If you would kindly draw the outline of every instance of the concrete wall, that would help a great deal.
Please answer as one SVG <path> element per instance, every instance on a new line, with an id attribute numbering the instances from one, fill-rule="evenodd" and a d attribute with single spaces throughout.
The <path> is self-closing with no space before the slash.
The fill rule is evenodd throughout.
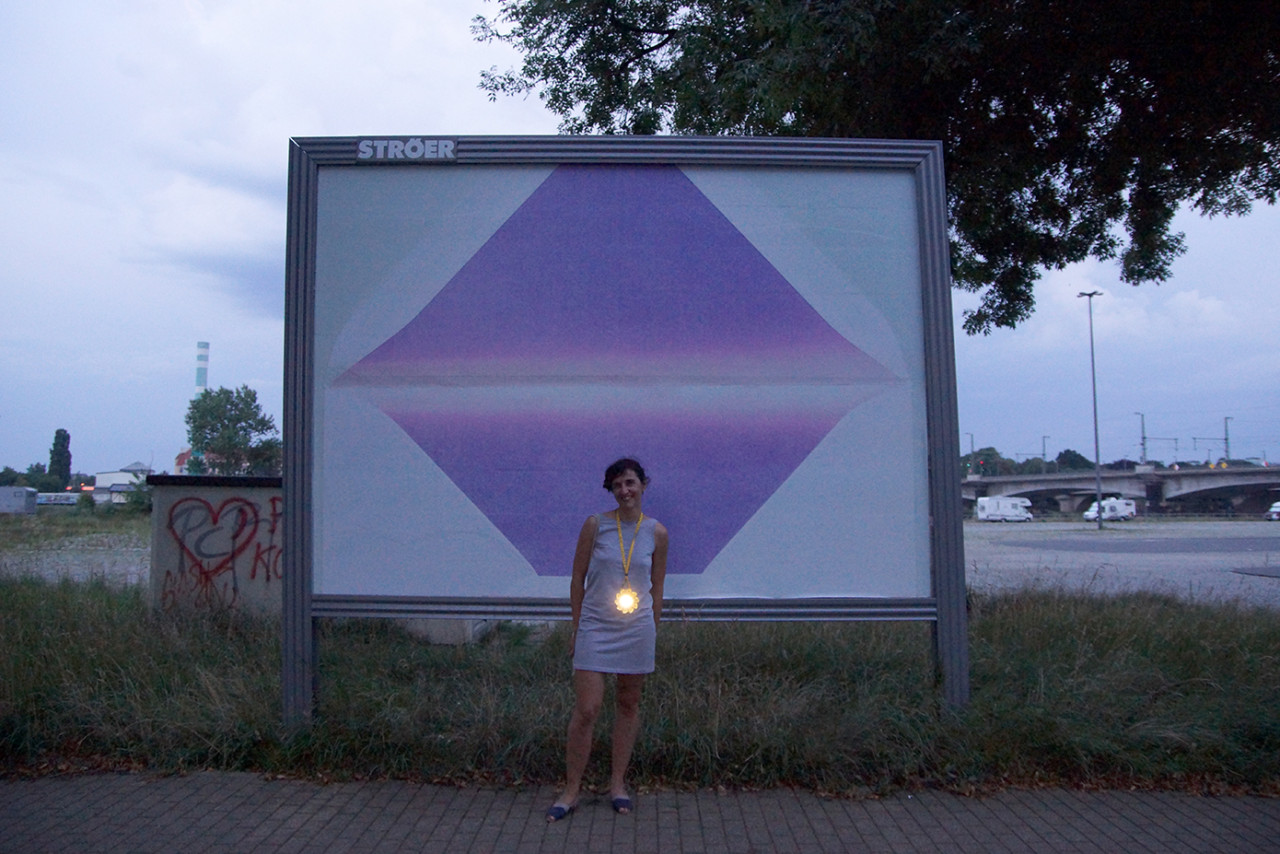
<path id="1" fill-rule="evenodd" d="M 152 540 L 150 588 L 152 606 L 159 609 L 235 609 L 253 613 L 280 615 L 282 607 L 281 478 L 272 477 L 237 477 L 153 475 L 146 480 L 152 491 Z M 493 626 L 487 621 L 455 619 L 408 619 L 399 621 L 408 632 L 431 643 L 464 644 L 480 640 Z"/>
<path id="2" fill-rule="evenodd" d="M 233 608 L 249 612 L 279 614 L 282 606 L 281 577 L 281 517 L 282 501 L 280 477 L 222 477 L 154 475 L 146 480 L 152 488 L 152 545 L 150 586 L 152 607 L 168 610 L 179 608 L 210 609 Z"/>

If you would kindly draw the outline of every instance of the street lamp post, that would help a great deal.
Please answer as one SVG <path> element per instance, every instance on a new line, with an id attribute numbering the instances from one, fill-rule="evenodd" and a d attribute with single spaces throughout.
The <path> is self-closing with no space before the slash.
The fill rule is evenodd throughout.
<path id="1" fill-rule="evenodd" d="M 1091 376 L 1093 413 L 1093 423 L 1095 446 L 1095 487 L 1097 519 L 1097 525 L 1100 531 L 1103 527 L 1103 513 L 1101 479 L 1101 467 L 1096 382 L 1096 365 L 1094 349 L 1094 340 L 1092 310 L 1092 299 L 1103 294 L 1099 291 L 1079 292 L 1078 297 L 1088 298 Z"/>

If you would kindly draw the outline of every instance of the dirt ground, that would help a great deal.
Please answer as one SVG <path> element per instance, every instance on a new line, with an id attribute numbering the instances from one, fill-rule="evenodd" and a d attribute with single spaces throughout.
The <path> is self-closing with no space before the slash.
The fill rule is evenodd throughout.
<path id="1" fill-rule="evenodd" d="M 1095 523 L 1071 522 L 990 523 L 971 521 L 965 522 L 965 561 L 967 585 L 977 591 L 1001 590 L 1032 584 L 1107 592 L 1141 590 L 1165 592 L 1192 599 L 1234 599 L 1280 609 L 1280 523 L 1260 521 L 1135 521 L 1105 524 L 1100 532 Z M 135 536 L 109 535 L 68 540 L 55 548 L 0 550 L 0 575 L 32 574 L 51 579 L 68 578 L 82 580 L 99 577 L 118 584 L 146 584 L 150 568 L 150 545 Z"/>

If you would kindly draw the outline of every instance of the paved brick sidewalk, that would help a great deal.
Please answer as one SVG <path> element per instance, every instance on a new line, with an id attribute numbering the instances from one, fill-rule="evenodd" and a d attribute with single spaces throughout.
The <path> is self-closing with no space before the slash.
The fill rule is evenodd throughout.
<path id="1" fill-rule="evenodd" d="M 1011 791 L 980 799 L 930 792 L 861 801 L 830 800 L 787 789 L 753 793 L 667 792 L 639 796 L 634 816 L 616 817 L 603 798 L 583 803 L 573 817 L 549 827 L 541 814 L 553 795 L 551 789 L 465 789 L 394 782 L 329 784 L 264 779 L 253 774 L 201 772 L 181 777 L 93 775 L 0 781 L 0 853 L 98 852 L 401 852 L 705 852 L 1079 852 L 1280 852 L 1280 799 L 1241 797 L 1207 798 L 1180 794 L 1046 790 Z"/>

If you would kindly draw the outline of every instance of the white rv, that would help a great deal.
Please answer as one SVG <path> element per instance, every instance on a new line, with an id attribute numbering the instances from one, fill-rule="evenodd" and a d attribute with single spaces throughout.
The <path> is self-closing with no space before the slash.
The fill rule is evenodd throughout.
<path id="1" fill-rule="evenodd" d="M 1030 511 L 1031 503 L 1029 499 L 1018 497 L 1002 497 L 982 497 L 977 499 L 976 506 L 976 519 L 983 521 L 1031 521 L 1033 517 Z"/>
<path id="2" fill-rule="evenodd" d="M 1136 504 L 1134 500 L 1118 498 L 1104 498 L 1102 504 L 1102 520 L 1107 521 L 1121 521 L 1135 518 L 1137 514 Z M 1087 521 L 1098 521 L 1098 505 L 1095 500 L 1082 516 Z"/>

